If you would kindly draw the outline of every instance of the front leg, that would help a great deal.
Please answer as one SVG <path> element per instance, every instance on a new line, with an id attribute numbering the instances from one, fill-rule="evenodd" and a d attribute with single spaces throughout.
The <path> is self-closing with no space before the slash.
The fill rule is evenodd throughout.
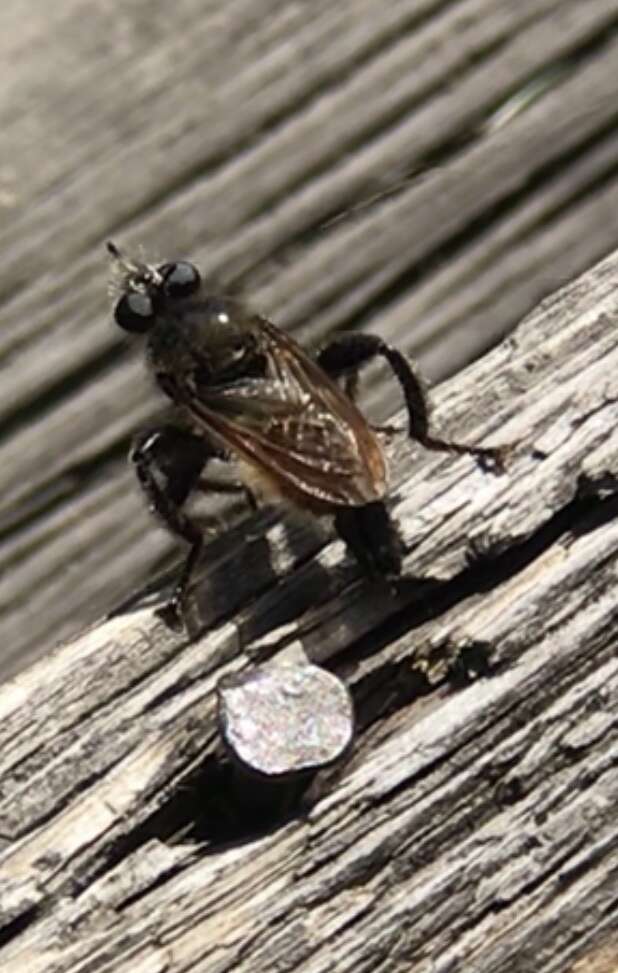
<path id="1" fill-rule="evenodd" d="M 431 434 L 429 426 L 429 406 L 426 392 L 420 377 L 416 374 L 410 361 L 400 352 L 390 346 L 377 336 L 360 333 L 356 334 L 343 334 L 336 337 L 318 353 L 317 363 L 334 379 L 349 375 L 354 376 L 362 367 L 376 357 L 382 357 L 387 361 L 394 373 L 403 392 L 408 413 L 409 436 L 427 449 L 473 455 L 481 467 L 496 473 L 504 472 L 508 447 L 484 447 L 440 439 Z"/>
<path id="2" fill-rule="evenodd" d="M 208 460 L 221 454 L 205 438 L 197 436 L 182 428 L 169 424 L 139 434 L 135 440 L 130 454 L 139 482 L 147 497 L 151 508 L 160 518 L 170 531 L 190 544 L 190 550 L 171 598 L 157 612 L 170 628 L 180 628 L 184 615 L 187 588 L 203 547 L 203 534 L 198 525 L 180 509 L 194 488 L 198 486 L 201 474 Z"/>

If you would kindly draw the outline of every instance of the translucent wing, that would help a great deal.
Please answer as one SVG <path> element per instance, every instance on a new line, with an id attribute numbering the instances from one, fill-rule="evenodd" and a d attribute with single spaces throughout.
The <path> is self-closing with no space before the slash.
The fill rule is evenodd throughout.
<path id="1" fill-rule="evenodd" d="M 381 446 L 363 416 L 354 404 L 293 340 L 266 321 L 261 320 L 260 343 L 267 362 L 266 378 L 246 379 L 225 386 L 202 388 L 197 397 L 192 396 L 186 405 L 193 418 L 213 432 L 259 475 L 274 480 L 281 494 L 317 507 L 332 505 L 362 505 L 382 497 L 385 489 L 385 466 Z"/>

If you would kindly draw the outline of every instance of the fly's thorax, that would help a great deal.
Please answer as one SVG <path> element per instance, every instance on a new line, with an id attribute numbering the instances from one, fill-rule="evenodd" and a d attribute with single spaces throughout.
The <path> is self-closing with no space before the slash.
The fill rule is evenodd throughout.
<path id="1" fill-rule="evenodd" d="M 248 313 L 240 303 L 230 298 L 204 296 L 161 307 L 147 341 L 149 360 L 156 373 L 163 371 L 174 374 L 178 380 L 190 376 L 192 384 L 197 388 L 218 385 L 248 377 L 256 377 L 264 374 L 265 366 L 260 352 L 259 319 Z"/>

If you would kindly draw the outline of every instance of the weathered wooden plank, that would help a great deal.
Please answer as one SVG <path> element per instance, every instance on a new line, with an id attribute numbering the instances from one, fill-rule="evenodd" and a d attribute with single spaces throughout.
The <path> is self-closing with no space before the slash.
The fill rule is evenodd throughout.
<path id="1" fill-rule="evenodd" d="M 437 391 L 437 422 L 483 438 L 521 440 L 508 475 L 494 478 L 475 469 L 468 459 L 412 458 L 394 445 L 394 507 L 407 545 L 406 574 L 434 581 L 389 598 L 362 583 L 338 541 L 326 543 L 300 524 L 287 537 L 276 517 L 264 521 L 274 554 L 269 565 L 259 534 L 241 550 L 233 532 L 213 543 L 213 557 L 197 593 L 205 629 L 195 643 L 167 633 L 148 605 L 135 605 L 37 664 L 0 691 L 0 789 L 2 969 L 52 973 L 143 970 L 423 971 L 467 969 L 492 973 L 540 969 L 553 973 L 582 968 L 583 956 L 615 957 L 618 774 L 616 769 L 618 670 L 615 642 L 618 560 L 617 490 L 618 252 L 544 303 L 507 341 Z M 260 836 L 255 809 L 239 800 L 217 743 L 213 692 L 220 676 L 248 665 L 265 646 L 280 660 L 304 655 L 332 666 L 350 684 L 358 710 L 358 744 L 342 774 L 301 814 Z M 456 660 L 488 675 L 449 693 L 444 676 Z"/>
<path id="2" fill-rule="evenodd" d="M 611 248 L 618 240 L 615 126 L 616 10 L 610 0 L 461 1 L 457 3 L 351 0 L 336 4 L 242 0 L 227 4 L 182 0 L 170 25 L 168 8 L 135 2 L 118 11 L 105 5 L 71 0 L 60 11 L 25 11 L 19 0 L 8 0 L 0 12 L 0 49 L 10 77 L 0 95 L 0 117 L 11 156 L 0 172 L 2 327 L 0 331 L 0 430 L 3 461 L 0 467 L 3 590 L 0 614 L 7 670 L 93 619 L 146 577 L 173 543 L 155 530 L 126 486 L 124 459 L 130 434 L 157 405 L 137 361 L 124 357 L 104 306 L 103 239 L 112 234 L 164 255 L 186 253 L 310 343 L 341 327 L 370 327 L 419 357 L 430 377 L 440 377 L 491 344 L 542 296 Z M 396 405 L 391 385 L 380 383 L 368 398 L 377 415 L 390 413 Z M 64 521 L 67 572 L 59 569 L 60 526 Z M 367 206 L 366 199 L 385 190 L 391 193 Z"/>

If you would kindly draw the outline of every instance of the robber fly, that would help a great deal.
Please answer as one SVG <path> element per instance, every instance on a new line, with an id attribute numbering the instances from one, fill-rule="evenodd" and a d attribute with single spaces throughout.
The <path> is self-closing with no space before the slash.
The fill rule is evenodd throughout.
<path id="1" fill-rule="evenodd" d="M 184 621 L 188 585 L 203 548 L 203 531 L 182 509 L 211 458 L 235 462 L 250 503 L 284 501 L 312 514 L 332 516 L 336 530 L 368 576 L 393 580 L 400 577 L 403 551 L 400 535 L 384 504 L 387 476 L 384 452 L 378 434 L 355 405 L 352 395 L 358 370 L 378 355 L 387 361 L 401 387 L 407 408 L 410 437 L 430 449 L 473 455 L 482 466 L 497 473 L 503 470 L 504 450 L 445 441 L 430 434 L 427 401 L 421 384 L 406 357 L 376 336 L 361 333 L 335 336 L 313 360 L 291 337 L 235 299 L 209 294 L 196 267 L 184 260 L 153 265 L 128 258 L 111 242 L 107 248 L 113 259 L 116 291 L 115 322 L 127 332 L 147 335 L 147 356 L 157 384 L 174 405 L 176 420 L 137 435 L 131 454 L 139 481 L 153 509 L 172 532 L 191 546 L 170 602 L 159 613 L 174 628 Z"/>

